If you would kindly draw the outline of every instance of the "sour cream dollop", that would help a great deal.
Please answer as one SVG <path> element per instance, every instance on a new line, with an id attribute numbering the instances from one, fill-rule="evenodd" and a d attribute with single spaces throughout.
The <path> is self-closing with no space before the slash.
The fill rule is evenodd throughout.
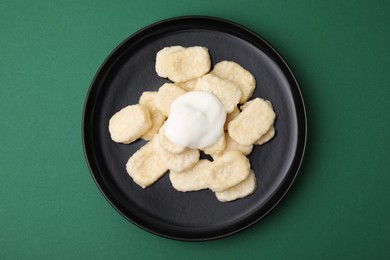
<path id="1" fill-rule="evenodd" d="M 179 146 L 200 149 L 213 145 L 221 138 L 224 133 L 224 125 L 226 118 L 226 113 L 224 107 L 217 97 L 210 93 L 201 91 L 192 91 L 178 97 L 172 104 L 170 109 L 170 113 L 165 126 L 165 135 L 171 142 Z"/>

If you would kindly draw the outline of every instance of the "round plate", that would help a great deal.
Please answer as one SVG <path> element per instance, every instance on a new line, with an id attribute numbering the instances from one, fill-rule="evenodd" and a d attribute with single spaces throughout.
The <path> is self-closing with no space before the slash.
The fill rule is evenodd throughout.
<path id="1" fill-rule="evenodd" d="M 216 239 L 235 233 L 255 223 L 270 211 L 283 197 L 295 179 L 302 161 L 306 142 L 306 117 L 303 100 L 297 83 L 291 71 L 279 54 L 266 42 L 248 29 L 228 21 L 209 17 L 190 16 L 174 18 L 156 23 L 137 32 L 122 43 L 110 54 L 97 73 L 90 87 L 84 108 L 82 133 L 85 156 L 94 179 L 103 194 L 113 207 L 127 219 L 142 228 L 155 234 L 174 239 L 192 241 Z M 125 165 L 131 155 L 146 143 L 141 139 L 129 145 L 115 143 L 110 138 L 108 130 L 108 121 L 113 114 L 129 104 L 136 104 L 144 91 L 155 91 L 168 80 L 159 77 L 155 71 L 155 57 L 157 52 L 164 47 L 173 45 L 192 46 L 203 46 L 208 48 L 213 65 L 222 60 L 230 60 L 236 62 L 251 72 L 257 80 L 257 86 L 252 97 L 260 97 L 271 101 L 277 116 L 275 124 L 276 136 L 269 142 L 261 146 L 255 146 L 249 158 L 257 179 L 258 186 L 254 194 L 246 198 L 226 203 L 219 202 L 210 190 L 182 193 L 173 189 L 167 173 L 151 187 L 143 189 L 136 185 L 126 172 Z"/>

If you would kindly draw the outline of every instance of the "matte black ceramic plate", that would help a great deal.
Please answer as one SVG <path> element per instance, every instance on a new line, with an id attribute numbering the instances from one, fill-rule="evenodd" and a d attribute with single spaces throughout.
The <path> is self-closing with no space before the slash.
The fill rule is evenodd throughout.
<path id="1" fill-rule="evenodd" d="M 270 211 L 281 199 L 290 187 L 296 176 L 303 157 L 306 139 L 306 117 L 302 97 L 297 83 L 292 73 L 284 61 L 272 47 L 261 38 L 243 27 L 224 20 L 207 17 L 181 17 L 162 21 L 147 27 L 131 36 L 113 51 L 98 71 L 91 85 L 85 104 L 83 119 L 83 141 L 86 158 L 94 180 L 106 198 L 118 212 L 135 224 L 155 234 L 174 239 L 194 241 L 214 239 L 235 233 L 255 223 Z M 173 45 L 192 46 L 203 46 L 208 48 L 213 65 L 222 60 L 235 61 L 251 72 L 256 77 L 257 87 L 253 96 L 267 99 L 271 101 L 277 114 L 275 138 L 261 146 L 255 146 L 249 158 L 258 182 L 257 190 L 252 196 L 232 202 L 221 204 L 210 190 L 182 193 L 175 190 L 170 183 L 168 173 L 150 187 L 143 189 L 136 185 L 126 172 L 125 165 L 130 156 L 146 142 L 139 140 L 129 145 L 117 144 L 111 140 L 108 130 L 108 121 L 113 114 L 129 104 L 137 104 L 142 92 L 157 90 L 166 80 L 158 77 L 155 71 L 155 57 L 157 52 L 164 47 Z"/>

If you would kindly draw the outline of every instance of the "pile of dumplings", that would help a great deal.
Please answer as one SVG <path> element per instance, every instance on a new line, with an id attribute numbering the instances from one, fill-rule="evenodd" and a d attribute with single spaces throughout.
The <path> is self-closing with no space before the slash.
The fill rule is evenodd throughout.
<path id="1" fill-rule="evenodd" d="M 147 91 L 142 94 L 138 104 L 129 105 L 116 113 L 109 119 L 109 130 L 112 140 L 118 143 L 130 144 L 140 138 L 148 142 L 131 156 L 126 165 L 126 170 L 135 183 L 144 188 L 153 184 L 169 171 L 169 178 L 173 186 L 177 191 L 186 192 L 208 189 L 212 190 L 219 201 L 225 202 L 243 198 L 253 193 L 256 188 L 256 178 L 247 157 L 252 151 L 254 145 L 262 145 L 274 137 L 275 133 L 274 123 L 276 116 L 270 101 L 259 98 L 250 99 L 256 86 L 256 81 L 251 73 L 238 64 L 232 61 L 222 61 L 218 63 L 211 69 L 211 59 L 207 48 L 196 46 L 192 47 L 173 46 L 164 48 L 157 53 L 155 66 L 157 74 L 172 81 L 161 86 L 158 91 Z M 170 106 L 176 98 L 190 91 L 203 91 L 211 93 L 220 100 L 227 114 L 224 128 L 225 134 L 214 144 L 201 150 L 178 146 L 170 141 L 165 134 L 165 122 L 170 113 Z M 214 160 L 200 159 L 200 151 L 209 155 Z"/>

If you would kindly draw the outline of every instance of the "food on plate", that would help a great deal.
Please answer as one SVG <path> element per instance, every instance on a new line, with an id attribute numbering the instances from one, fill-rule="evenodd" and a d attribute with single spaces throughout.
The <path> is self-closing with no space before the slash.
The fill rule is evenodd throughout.
<path id="1" fill-rule="evenodd" d="M 193 79 L 185 82 L 178 83 L 174 83 L 177 85 L 182 88 L 186 91 L 190 91 L 194 90 L 195 86 L 197 82 L 198 78 L 195 78 L 197 79 Z"/>
<path id="2" fill-rule="evenodd" d="M 211 154 L 212 158 L 215 159 L 218 157 L 219 157 L 225 153 L 231 151 L 237 151 L 244 155 L 244 156 L 248 156 L 252 151 L 253 149 L 253 145 L 243 145 L 239 144 L 231 138 L 229 134 L 226 131 L 225 136 L 226 144 L 225 148 L 222 152 L 213 154 Z"/>
<path id="3" fill-rule="evenodd" d="M 240 114 L 240 109 L 239 111 L 238 107 L 235 107 L 233 111 L 232 112 L 227 114 L 225 123 L 224 128 L 224 130 L 227 130 L 228 128 L 228 124 Z"/>
<path id="4" fill-rule="evenodd" d="M 174 154 L 182 153 L 186 148 L 185 146 L 179 146 L 173 143 L 166 137 L 165 130 L 165 123 L 160 129 L 158 135 L 158 139 L 161 146 L 167 151 Z"/>
<path id="5" fill-rule="evenodd" d="M 247 102 L 242 108 L 243 109 L 239 115 L 233 120 L 229 123 L 228 128 L 229 135 L 238 143 L 242 145 L 251 145 L 255 143 L 259 138 L 267 132 L 269 128 L 273 125 L 276 115 L 269 103 L 263 99 L 259 98 L 256 98 L 252 100 Z"/>
<path id="6" fill-rule="evenodd" d="M 123 108 L 112 116 L 109 121 L 109 130 L 111 138 L 114 141 L 120 143 L 128 144 L 138 139 L 149 130 L 152 125 L 152 121 L 148 109 L 144 106 L 138 104 L 136 105 L 130 105 Z"/>
<path id="7" fill-rule="evenodd" d="M 178 191 L 185 192 L 192 191 L 196 191 L 208 188 L 206 179 L 208 178 L 209 174 L 209 170 L 212 163 L 211 161 L 205 159 L 201 159 L 196 163 L 194 167 L 188 170 L 180 172 L 170 171 L 169 177 L 173 187 Z"/>
<path id="8" fill-rule="evenodd" d="M 163 164 L 170 170 L 174 171 L 179 172 L 192 168 L 199 160 L 200 155 L 199 150 L 195 149 L 186 148 L 183 152 L 175 154 L 169 152 L 162 147 L 157 136 L 153 137 L 153 147 L 155 152 L 160 158 Z"/>
<path id="9" fill-rule="evenodd" d="M 147 141 L 151 140 L 156 133 L 158 133 L 159 130 L 162 125 L 166 119 L 166 115 L 165 117 L 156 106 L 155 100 L 157 95 L 157 91 L 145 91 L 141 96 L 139 100 L 139 104 L 144 106 L 148 109 L 152 123 L 151 127 L 146 133 L 141 136 L 141 138 Z"/>
<path id="10" fill-rule="evenodd" d="M 127 144 L 141 138 L 148 142 L 131 156 L 126 165 L 126 170 L 135 183 L 143 188 L 150 186 L 161 178 L 169 170 L 169 178 L 174 189 L 181 192 L 193 192 L 206 189 L 213 191 L 218 201 L 227 202 L 243 198 L 252 194 L 256 189 L 258 176 L 253 172 L 248 156 L 256 145 L 261 145 L 272 139 L 276 132 L 274 124 L 276 115 L 271 102 L 258 97 L 250 100 L 256 86 L 256 81 L 253 75 L 239 64 L 232 61 L 222 61 L 216 64 L 210 73 L 211 61 L 207 48 L 198 46 L 192 47 L 173 46 L 164 48 L 157 53 L 155 66 L 157 74 L 161 77 L 170 79 L 174 83 L 165 83 L 156 91 L 147 91 L 142 94 L 138 104 L 128 106 L 113 115 L 109 121 L 109 131 L 113 141 Z M 212 160 L 201 159 L 201 151 L 211 156 Z"/>
<path id="11" fill-rule="evenodd" d="M 159 76 L 164 78 L 168 78 L 174 82 L 184 82 L 200 77 L 205 74 L 209 72 L 211 66 L 211 62 L 207 47 L 206 48 L 198 46 L 190 47 L 186 48 L 181 46 L 172 46 L 170 47 L 166 47 L 159 51 L 156 56 L 156 66 L 155 64 L 156 71 Z"/>
<path id="12" fill-rule="evenodd" d="M 212 74 L 224 79 L 230 81 L 240 88 L 242 94 L 239 103 L 242 104 L 246 102 L 252 95 L 256 86 L 256 82 L 254 76 L 240 65 L 235 62 L 231 61 L 221 61 L 215 65 L 211 73 Z"/>
<path id="13" fill-rule="evenodd" d="M 208 186 L 211 190 L 216 191 L 222 191 L 228 189 L 241 182 L 247 178 L 250 172 L 250 163 L 248 158 L 239 152 L 235 151 L 230 151 L 215 159 L 212 164 L 210 168 L 210 176 L 207 178 Z"/>
<path id="14" fill-rule="evenodd" d="M 271 126 L 268 131 L 257 140 L 254 144 L 257 145 L 261 145 L 267 142 L 273 138 L 275 134 L 275 130 L 274 126 Z"/>
<path id="15" fill-rule="evenodd" d="M 257 186 L 256 179 L 254 172 L 251 170 L 249 175 L 246 179 L 234 186 L 228 189 L 222 191 L 216 192 L 215 193 L 216 196 L 219 201 L 224 202 L 236 200 L 248 196 L 254 192 Z"/>
<path id="16" fill-rule="evenodd" d="M 223 135 L 223 127 L 225 122 L 226 114 L 222 104 L 217 97 L 207 92 L 195 91 L 191 91 L 179 97 L 172 103 L 170 116 L 168 118 L 165 125 L 165 133 L 168 139 L 174 144 L 195 149 L 201 149 L 212 145 L 218 141 Z"/>
<path id="17" fill-rule="evenodd" d="M 147 187 L 151 185 L 164 175 L 164 173 L 168 170 L 162 162 L 159 157 L 155 152 L 152 145 L 151 141 L 149 141 L 130 157 L 126 165 L 127 172 L 132 179 L 136 183 L 143 188 Z"/>
<path id="18" fill-rule="evenodd" d="M 200 91 L 210 92 L 216 96 L 220 100 L 224 107 L 227 113 L 231 113 L 238 104 L 241 97 L 241 92 L 240 88 L 233 83 L 227 80 L 218 77 L 211 74 L 208 74 L 198 79 L 194 89 Z"/>
<path id="19" fill-rule="evenodd" d="M 155 98 L 156 106 L 161 113 L 165 116 L 168 117 L 170 113 L 170 109 L 171 105 L 176 98 L 186 93 L 183 89 L 171 83 L 164 83 L 159 89 Z"/>
<path id="20" fill-rule="evenodd" d="M 216 154 L 218 154 L 225 150 L 226 144 L 226 139 L 225 134 L 223 134 L 216 143 L 210 146 L 206 147 L 202 149 L 203 152 L 209 155 Z"/>

